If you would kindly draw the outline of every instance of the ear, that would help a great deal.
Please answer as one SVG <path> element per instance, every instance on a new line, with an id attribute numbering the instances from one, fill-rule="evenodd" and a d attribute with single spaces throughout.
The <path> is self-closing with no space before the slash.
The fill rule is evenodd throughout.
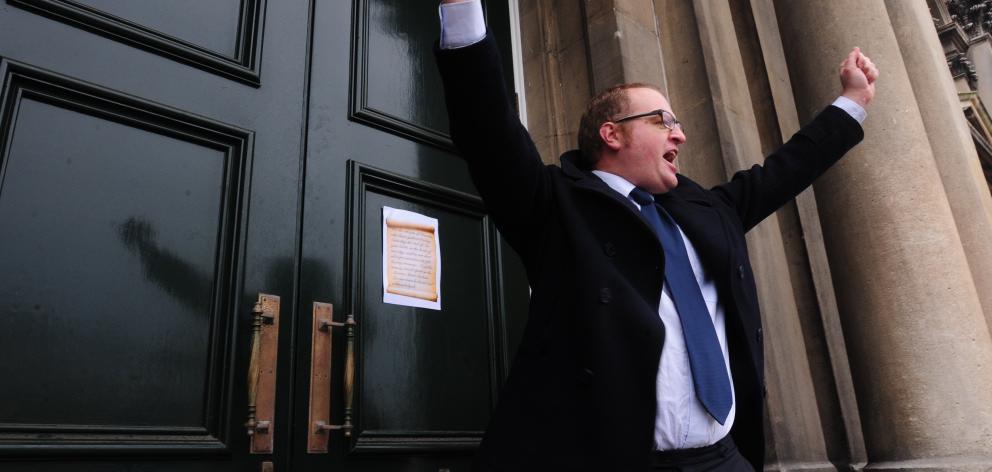
<path id="1" fill-rule="evenodd" d="M 604 122 L 599 129 L 599 134 L 605 146 L 610 149 L 616 151 L 622 147 L 623 143 L 623 134 L 619 125 L 611 122 Z"/>

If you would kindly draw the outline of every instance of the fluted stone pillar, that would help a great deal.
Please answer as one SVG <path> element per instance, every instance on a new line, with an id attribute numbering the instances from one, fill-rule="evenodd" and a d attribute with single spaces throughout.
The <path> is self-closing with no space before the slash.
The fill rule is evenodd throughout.
<path id="1" fill-rule="evenodd" d="M 581 0 L 529 0 L 519 2 L 522 62 L 524 75 L 524 94 L 526 101 L 527 128 L 544 161 L 549 164 L 558 162 L 560 154 L 576 147 L 579 120 L 593 92 L 590 88 L 590 69 L 586 44 L 585 18 Z"/>
<path id="2" fill-rule="evenodd" d="M 658 25 L 668 88 L 668 97 L 673 110 L 682 122 L 686 124 L 689 135 L 686 143 L 680 147 L 680 154 L 687 157 L 678 158 L 680 171 L 705 187 L 710 187 L 726 181 L 727 172 L 723 162 L 719 134 L 717 130 L 714 105 L 708 82 L 706 66 L 702 60 L 700 36 L 692 4 L 684 0 L 654 0 L 656 19 Z"/>
<path id="3" fill-rule="evenodd" d="M 775 1 L 800 118 L 807 121 L 838 92 L 837 66 L 853 45 L 861 46 L 882 71 L 875 102 L 870 106 L 865 141 L 820 179 L 815 187 L 858 399 L 870 469 L 987 471 L 992 465 L 992 344 L 971 273 L 900 49 L 883 0 L 836 0 L 829 2 Z"/>
<path id="4" fill-rule="evenodd" d="M 747 241 L 754 272 L 764 328 L 767 394 L 768 444 L 773 462 L 768 466 L 775 470 L 835 471 L 834 466 L 828 461 L 820 418 L 795 297 L 789 278 L 788 264 L 777 214 L 773 214 L 748 233 Z M 719 141 L 727 176 L 764 160 L 746 74 L 729 3 L 706 0 L 694 0 L 693 6 L 700 39 L 702 57 L 705 63 Z"/>
<path id="5" fill-rule="evenodd" d="M 801 258 L 805 258 L 809 268 L 809 280 L 814 293 L 816 309 L 811 308 L 810 298 L 803 306 L 802 284 L 795 284 L 797 276 L 793 276 L 800 319 L 805 335 L 810 367 L 820 412 L 828 458 L 842 470 L 861 467 L 866 461 L 863 435 L 846 346 L 844 340 L 820 219 L 813 188 L 809 188 L 795 198 L 795 213 L 801 233 L 789 235 L 789 204 L 778 212 L 791 265 Z M 760 52 L 759 57 L 764 64 L 770 95 L 782 142 L 788 140 L 802 125 L 798 116 L 773 0 L 751 0 L 750 5 Z M 806 248 L 805 254 L 795 248 L 800 244 Z"/>
<path id="6" fill-rule="evenodd" d="M 617 84 L 633 82 L 646 82 L 667 89 L 653 2 L 645 0 L 586 0 L 585 4 L 587 31 L 591 63 L 593 87 L 597 92 Z"/>
<path id="7" fill-rule="evenodd" d="M 965 252 L 988 325 L 992 328 L 992 200 L 969 129 L 962 112 L 953 81 L 928 8 L 924 2 L 913 2 L 902 0 L 886 0 L 885 2 L 907 69 L 913 71 L 909 75 L 922 116 L 923 121 Z"/>

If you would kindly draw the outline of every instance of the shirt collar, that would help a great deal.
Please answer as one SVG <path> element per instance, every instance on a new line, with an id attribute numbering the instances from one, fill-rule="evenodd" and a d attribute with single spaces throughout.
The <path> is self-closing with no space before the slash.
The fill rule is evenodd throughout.
<path id="1" fill-rule="evenodd" d="M 641 207 L 630 198 L 630 193 L 636 186 L 620 176 L 615 174 L 599 170 L 592 170 L 591 172 L 599 178 L 613 190 L 627 198 L 639 208 Z"/>

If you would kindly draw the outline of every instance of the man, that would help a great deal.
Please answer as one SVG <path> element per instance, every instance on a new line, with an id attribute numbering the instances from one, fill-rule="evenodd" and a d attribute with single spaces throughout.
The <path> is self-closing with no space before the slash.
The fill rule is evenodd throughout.
<path id="1" fill-rule="evenodd" d="M 764 457 L 762 332 L 754 281 L 743 234 L 796 195 L 863 138 L 864 107 L 872 100 L 878 70 L 856 47 L 841 65 L 842 96 L 759 166 L 737 173 L 730 182 L 707 190 L 677 172 L 678 151 L 687 137 L 664 95 L 651 85 L 631 84 L 614 87 L 592 99 L 580 123 L 579 150 L 563 154 L 560 167 L 543 165 L 525 129 L 521 126 L 503 84 L 498 51 L 486 33 L 479 2 L 442 1 L 442 37 L 436 55 L 444 83 L 453 140 L 468 164 L 477 188 L 500 231 L 524 262 L 532 291 L 528 323 L 509 378 L 479 452 L 477 467 L 482 470 L 762 470 Z"/>

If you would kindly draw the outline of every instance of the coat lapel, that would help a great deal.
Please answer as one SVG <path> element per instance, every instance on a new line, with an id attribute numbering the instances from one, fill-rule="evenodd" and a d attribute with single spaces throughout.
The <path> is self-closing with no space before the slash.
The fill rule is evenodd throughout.
<path id="1" fill-rule="evenodd" d="M 561 161 L 561 167 L 564 173 L 575 181 L 575 185 L 579 188 L 601 194 L 606 197 L 624 207 L 637 218 L 643 220 L 637 208 L 627 197 L 622 195 L 615 191 L 599 178 L 590 172 L 583 171 L 575 164 L 578 157 L 578 151 L 573 150 L 565 153 L 560 157 Z"/>
<path id="2" fill-rule="evenodd" d="M 731 260 L 731 242 L 725 225 L 719 213 L 708 200 L 701 196 L 684 196 L 677 188 L 671 192 L 655 196 L 658 203 L 669 212 L 692 243 L 707 271 L 713 277 L 727 276 Z"/>
<path id="3" fill-rule="evenodd" d="M 718 212 L 704 196 L 684 195 L 686 186 L 679 186 L 671 192 L 655 195 L 656 201 L 669 212 L 696 248 L 707 271 L 714 277 L 728 274 L 730 263 L 730 255 L 731 241 Z M 637 208 L 627 197 L 619 194 L 593 174 L 580 170 L 576 164 L 578 151 L 565 152 L 560 158 L 563 172 L 575 181 L 577 187 L 601 194 L 627 209 L 632 215 L 643 223 L 646 231 L 655 234 Z"/>

